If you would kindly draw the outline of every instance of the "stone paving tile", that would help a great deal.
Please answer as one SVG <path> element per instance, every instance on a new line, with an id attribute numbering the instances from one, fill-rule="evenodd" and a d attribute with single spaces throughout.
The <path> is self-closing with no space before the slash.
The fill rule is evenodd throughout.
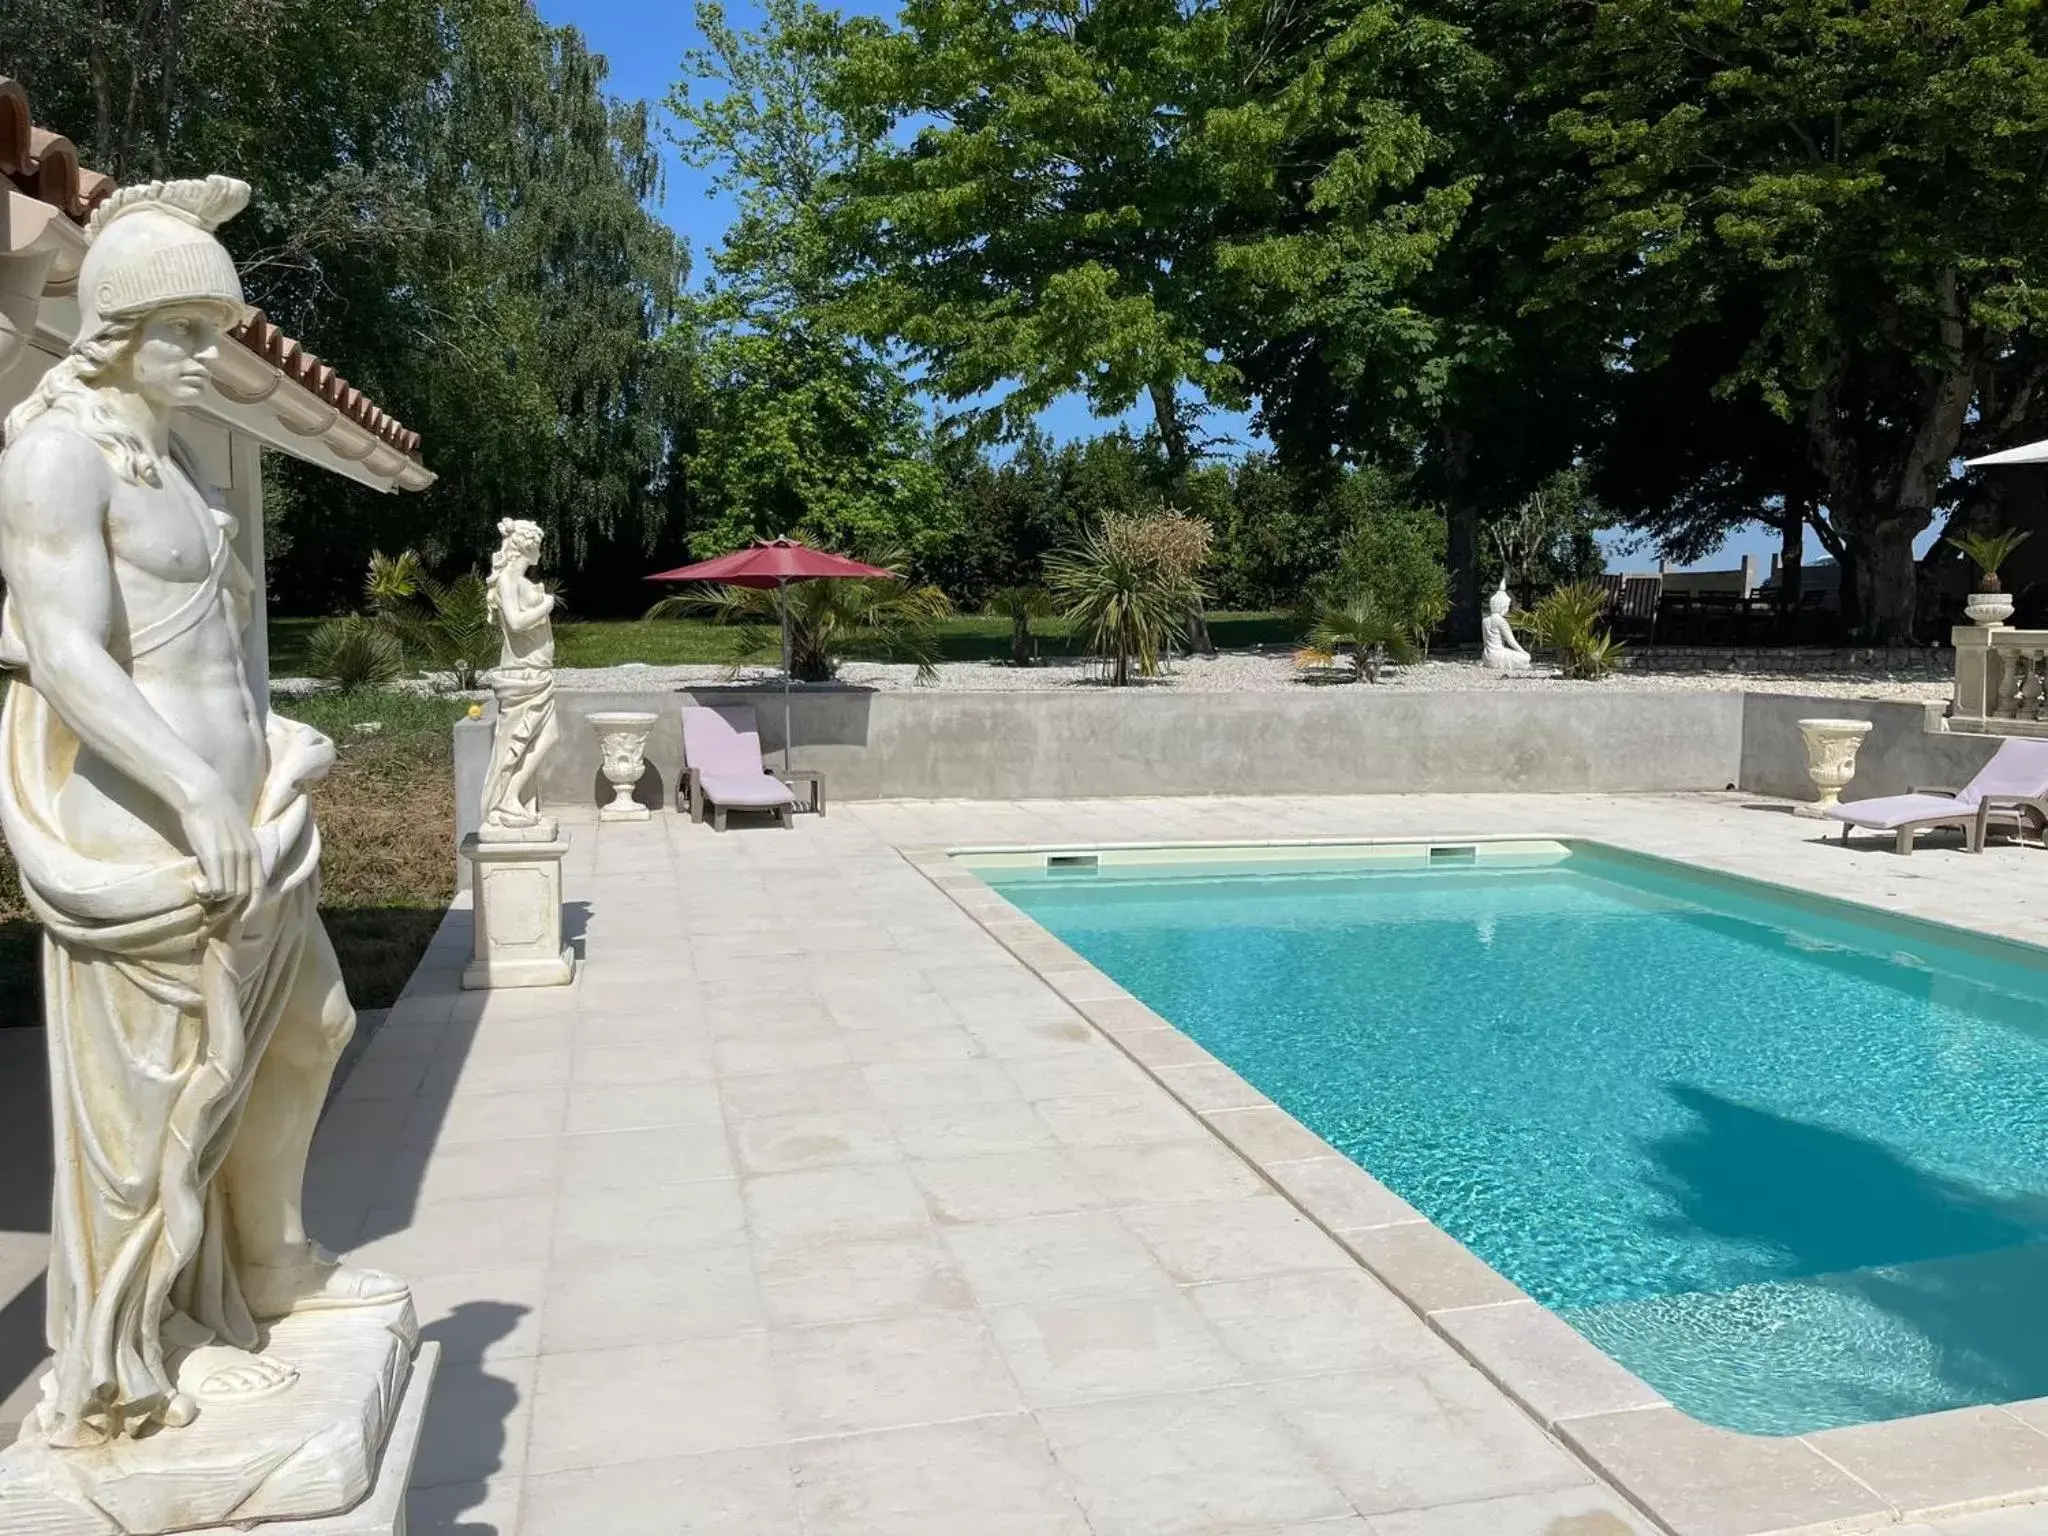
<path id="1" fill-rule="evenodd" d="M 1230 1200 L 1200 1201 L 1176 1205 L 1132 1208 L 1123 1213 L 1124 1220 L 1147 1243 L 1176 1280 L 1184 1284 L 1241 1280 L 1296 1271 L 1319 1270 L 1355 1272 L 1355 1262 L 1291 1205 L 1273 1194 L 1261 1194 Z"/>
<path id="2" fill-rule="evenodd" d="M 1020 1101 L 953 1105 L 907 1105 L 888 1108 L 882 1113 L 904 1155 L 920 1160 L 939 1161 L 1054 1148 L 1054 1133 L 1029 1105 Z"/>
<path id="3" fill-rule="evenodd" d="M 1187 1297 L 1253 1375 L 1263 1379 L 1373 1369 L 1418 1368 L 1443 1359 L 1442 1343 L 1408 1307 L 1370 1277 L 1352 1268 L 1332 1268 L 1191 1286 Z"/>
<path id="4" fill-rule="evenodd" d="M 864 1168 L 830 1169 L 757 1177 L 745 1181 L 747 1220 L 754 1235 L 769 1241 L 831 1241 L 921 1235 L 931 1224 L 922 1193 L 903 1166 L 888 1165 Z"/>
<path id="5" fill-rule="evenodd" d="M 527 1481 L 518 1536 L 802 1536 L 788 1448 L 779 1446 L 707 1453 L 545 1474 Z"/>
<path id="6" fill-rule="evenodd" d="M 1173 1289 L 1173 1279 L 1123 1221 L 1109 1212 L 1083 1213 L 951 1226 L 942 1234 L 981 1306 L 993 1308 L 1022 1303 L 1044 1303 L 1098 1296 L 1127 1296 L 1162 1293 Z"/>
<path id="7" fill-rule="evenodd" d="M 783 1327 L 863 1320 L 910 1312 L 971 1309 L 976 1301 L 949 1252 L 930 1234 L 855 1241 L 820 1242 L 808 1237 L 778 1238 L 755 1233 L 753 1250 L 763 1310 L 769 1323 Z"/>
<path id="8" fill-rule="evenodd" d="M 1015 1414 L 815 1441 L 794 1449 L 805 1529 L 814 1536 L 1089 1536 L 1089 1528 L 1036 1422 L 1027 1415 Z"/>
<path id="9" fill-rule="evenodd" d="M 911 1161 L 908 1169 L 926 1193 L 934 1219 L 943 1225 L 1069 1213 L 1101 1206 L 1104 1199 L 1067 1155 L 1051 1148 L 969 1157 Z"/>
<path id="10" fill-rule="evenodd" d="M 766 1333 L 756 1332 L 717 1339 L 696 1339 L 666 1344 L 640 1343 L 625 1349 L 548 1354 L 539 1358 L 526 1463 L 536 1474 L 645 1461 L 703 1452 L 779 1445 L 786 1439 Z"/>
<path id="11" fill-rule="evenodd" d="M 1017 1390 L 980 1316 L 970 1311 L 932 1311 L 775 1331 L 768 1344 L 782 1395 L 785 1422 L 792 1436 L 803 1437 L 917 1425 L 1008 1411 L 1020 1406 Z"/>
<path id="12" fill-rule="evenodd" d="M 1152 1294 L 1069 1299 L 998 1309 L 989 1314 L 990 1328 L 1026 1403 L 1034 1408 L 1067 1406 L 1105 1399 L 1214 1387 L 1244 1380 L 1244 1370 L 1186 1299 L 1169 1289 Z"/>
<path id="13" fill-rule="evenodd" d="M 562 1129 L 569 1134 L 616 1132 L 721 1123 L 725 1112 L 717 1086 L 707 1082 L 685 1080 L 650 1084 L 577 1085 L 569 1088 Z"/>
<path id="14" fill-rule="evenodd" d="M 423 1326 L 447 1350 L 437 1415 L 411 1508 L 423 1536 L 1210 1536 L 1616 1536 L 1653 1529 L 1158 1085 L 1218 1118 L 1358 1252 L 1446 1308 L 1515 1301 L 1453 1262 L 1406 1205 L 1346 1161 L 1295 1135 L 1262 1098 L 1146 1010 L 1110 999 L 1085 1006 L 1159 1074 L 1158 1082 L 899 856 L 892 845 L 1543 831 L 1600 835 L 1727 869 L 2008 932 L 2048 923 L 2048 901 L 2013 851 L 1897 862 L 1818 844 L 1813 829 L 1715 797 L 1424 797 L 849 806 L 789 834 L 715 833 L 665 818 L 601 828 L 572 812 L 571 898 L 590 904 L 583 980 L 560 992 L 461 994 L 455 982 L 469 930 L 460 910 L 322 1123 L 309 1201 L 414 1280 Z M 1681 1529 L 1748 1534 L 1771 1512 L 1728 1493 L 1719 1435 L 1670 1433 L 1645 1476 L 1678 1502 Z M 1780 1467 L 1798 1509 L 1858 1530 L 1859 1486 L 1818 1458 Z M 1898 1536 L 2048 1536 L 2048 1513 L 2000 1509 L 1889 1527 Z M 1569 1420 L 1571 1437 L 1607 1465 L 1644 1452 L 1643 1425 L 1610 1444 L 1600 1415 Z M 1948 1459 L 1882 1458 L 1905 1498 L 1943 1494 Z M 948 869 L 940 875 L 993 920 L 1013 915 L 1001 900 Z M 1966 1437 L 1958 1456 L 2026 1457 Z"/>
<path id="15" fill-rule="evenodd" d="M 736 1242 L 744 1233 L 746 1219 L 737 1180 L 717 1179 L 666 1185 L 589 1190 L 562 1198 L 554 1213 L 552 1261 L 557 1268 L 571 1262 L 611 1262 L 693 1251 L 706 1245 Z"/>
<path id="16" fill-rule="evenodd" d="M 808 1113 L 822 1114 L 871 1108 L 875 1102 L 860 1071 L 850 1065 L 742 1076 L 724 1081 L 718 1090 L 725 1117 L 731 1122 Z"/>
<path id="17" fill-rule="evenodd" d="M 750 1251 L 744 1244 L 699 1247 L 654 1261 L 563 1266 L 545 1292 L 541 1345 L 547 1353 L 622 1349 L 641 1341 L 668 1342 L 689 1338 L 733 1335 L 763 1326 L 764 1316 Z"/>
<path id="18" fill-rule="evenodd" d="M 1590 1485 L 1590 1474 L 1473 1368 L 1459 1360 L 1420 1367 L 1268 1382 L 1259 1390 L 1285 1421 L 1313 1447 L 1358 1510 L 1368 1515 L 1501 1495 Z"/>
<path id="19" fill-rule="evenodd" d="M 430 1277 L 408 1277 L 423 1335 L 440 1343 L 444 1369 L 460 1364 L 536 1355 L 541 1352 L 545 1298 L 550 1278 L 545 1261 L 511 1267 L 458 1271 Z"/>
<path id="20" fill-rule="evenodd" d="M 1306 1448 L 1253 1389 L 1240 1387 L 1044 1410 L 1037 1414 L 1058 1460 L 1074 1484 L 1084 1512 L 1097 1536 L 1181 1536 L 1349 1514 L 1354 1508 Z"/>
<path id="21" fill-rule="evenodd" d="M 1616 1496 L 1591 1486 L 1578 1489 L 1438 1505 L 1432 1508 L 1376 1513 L 1369 1524 L 1374 1536 L 1653 1536 L 1654 1529 L 1637 1510 Z M 1909 1531 L 1894 1531 L 1891 1536 L 1913 1536 Z"/>

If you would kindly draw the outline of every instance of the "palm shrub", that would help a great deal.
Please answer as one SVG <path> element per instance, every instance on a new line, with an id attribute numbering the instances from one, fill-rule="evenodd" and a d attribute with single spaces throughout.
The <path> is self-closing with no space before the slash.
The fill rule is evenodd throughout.
<path id="1" fill-rule="evenodd" d="M 2002 591 L 1998 569 L 2030 535 L 2030 531 L 2008 529 L 1980 531 L 1944 539 L 1950 544 L 1963 552 L 1978 569 L 1980 574 L 1977 591 L 1995 593 Z"/>
<path id="2" fill-rule="evenodd" d="M 1316 611 L 1309 641 L 1314 651 L 1334 656 L 1347 650 L 1351 657 L 1354 680 L 1378 683 L 1385 662 L 1412 663 L 1420 657 L 1413 615 L 1394 612 L 1369 590 L 1363 590 L 1344 601 L 1324 604 Z"/>
<path id="3" fill-rule="evenodd" d="M 1606 676 L 1616 668 L 1624 648 L 1599 621 L 1608 602 L 1606 590 L 1596 583 L 1582 582 L 1560 586 L 1541 600 L 1520 626 L 1540 645 L 1555 653 L 1561 675 L 1568 678 L 1593 679 Z"/>
<path id="4" fill-rule="evenodd" d="M 428 578 L 423 589 L 428 605 L 423 648 L 436 670 L 450 674 L 456 689 L 469 690 L 480 686 L 483 673 L 495 664 L 502 643 L 498 624 L 489 610 L 487 581 L 474 571 L 445 583 Z"/>
<path id="5" fill-rule="evenodd" d="M 496 660 L 500 639 L 497 625 L 488 609 L 486 581 L 473 571 L 444 584 L 430 575 L 417 553 L 409 549 L 394 557 L 373 551 L 366 574 L 364 592 L 370 622 L 397 642 L 404 657 L 435 671 L 448 674 L 457 689 L 468 690 L 480 687 L 482 675 Z"/>
<path id="6" fill-rule="evenodd" d="M 1171 642 L 1184 634 L 1188 617 L 1201 600 L 1201 584 L 1171 542 L 1172 534 L 1153 527 L 1159 517 L 1110 518 L 1075 546 L 1047 560 L 1048 583 L 1064 614 L 1087 637 L 1092 651 L 1104 661 L 1112 686 L 1128 686 L 1134 665 L 1139 676 L 1154 677 Z"/>
<path id="7" fill-rule="evenodd" d="M 391 631 L 362 616 L 353 615 L 324 621 L 308 638 L 309 669 L 314 676 L 346 694 L 386 687 L 397 680 L 405 668 L 405 651 Z"/>
<path id="8" fill-rule="evenodd" d="M 1024 667 L 1032 665 L 1036 658 L 1036 640 L 1031 631 L 1031 619 L 1051 615 L 1055 610 L 1053 599 L 1043 586 L 1018 585 L 999 589 L 989 596 L 984 610 L 990 614 L 1008 618 L 1011 623 L 1011 658 L 1013 666 Z"/>
<path id="9" fill-rule="evenodd" d="M 938 624 L 951 613 L 950 602 L 938 588 L 894 579 L 819 579 L 791 583 L 780 591 L 788 603 L 791 677 L 804 681 L 829 681 L 851 649 L 881 650 L 891 658 L 915 662 L 919 682 L 933 678 L 938 658 Z M 649 620 L 702 614 L 719 623 L 736 626 L 734 666 L 766 647 L 780 646 L 782 612 L 777 589 L 725 586 L 705 594 L 681 593 L 659 601 L 646 612 Z"/>

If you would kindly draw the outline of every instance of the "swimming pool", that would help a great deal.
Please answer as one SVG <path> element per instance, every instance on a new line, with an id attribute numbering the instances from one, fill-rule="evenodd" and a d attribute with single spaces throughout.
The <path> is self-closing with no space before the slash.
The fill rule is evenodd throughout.
<path id="1" fill-rule="evenodd" d="M 2048 1292 L 2048 959 L 2040 951 L 1588 844 L 1164 852 L 968 859 L 1010 901 L 1692 1416 L 1736 1431 L 1780 1435 L 2048 1394 L 2048 1338 L 2037 1299 Z"/>

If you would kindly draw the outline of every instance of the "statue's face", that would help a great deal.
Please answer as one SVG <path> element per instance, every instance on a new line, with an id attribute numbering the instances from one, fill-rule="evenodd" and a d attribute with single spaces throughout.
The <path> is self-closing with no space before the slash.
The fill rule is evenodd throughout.
<path id="1" fill-rule="evenodd" d="M 142 324 L 129 354 L 128 371 L 135 390 L 153 403 L 166 408 L 188 406 L 202 398 L 212 363 L 217 359 L 221 330 L 217 314 L 205 305 L 179 305 L 152 313 Z"/>

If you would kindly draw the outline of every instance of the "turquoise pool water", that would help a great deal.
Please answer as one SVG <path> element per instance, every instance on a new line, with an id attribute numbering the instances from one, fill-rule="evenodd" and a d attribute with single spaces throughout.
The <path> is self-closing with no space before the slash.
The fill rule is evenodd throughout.
<path id="1" fill-rule="evenodd" d="M 1431 867 L 1115 870 L 1092 874 L 983 870 L 984 877 L 1021 908 L 1692 1416 L 1741 1431 L 1779 1435 L 2048 1393 L 2048 973 L 2037 952 L 1579 844 L 1563 859 Z"/>

